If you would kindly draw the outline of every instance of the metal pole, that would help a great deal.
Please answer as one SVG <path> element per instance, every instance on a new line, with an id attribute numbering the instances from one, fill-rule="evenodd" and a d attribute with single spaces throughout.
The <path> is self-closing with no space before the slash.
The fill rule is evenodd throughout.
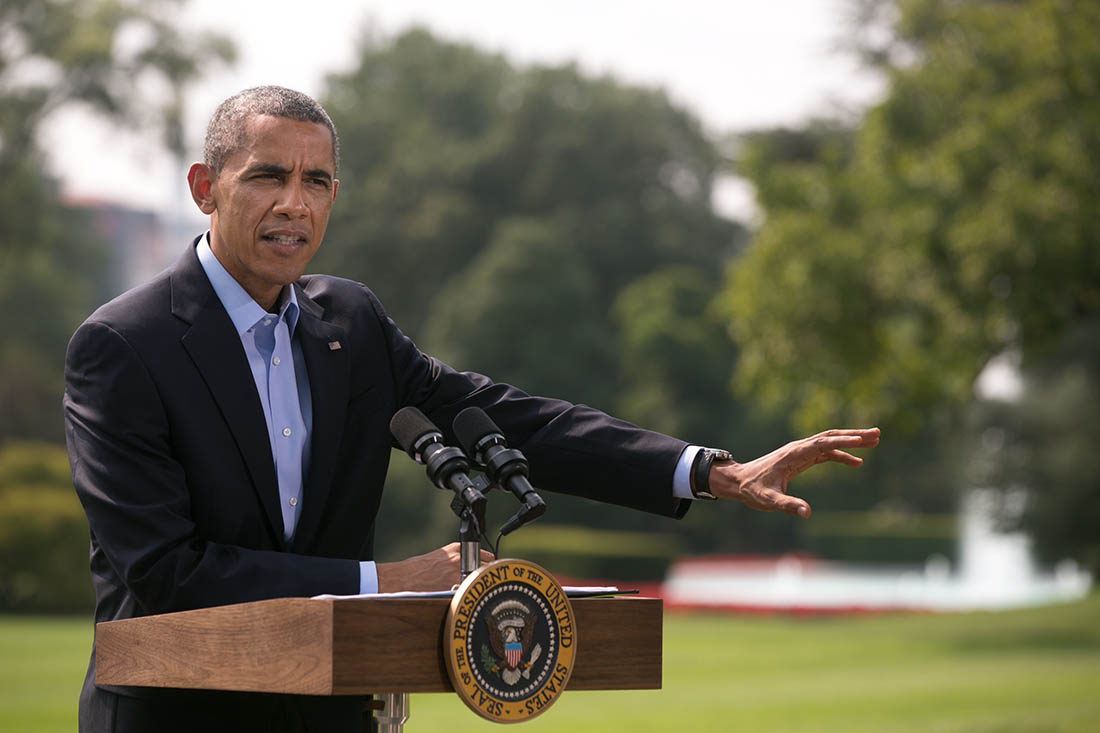
<path id="1" fill-rule="evenodd" d="M 460 582 L 480 567 L 480 543 L 477 541 L 462 541 L 460 544 Z"/>
<path id="2" fill-rule="evenodd" d="M 409 718 L 409 693 L 389 693 L 383 696 L 384 708 L 374 716 L 379 733 L 402 733 L 404 724 Z"/>
<path id="3" fill-rule="evenodd" d="M 485 525 L 484 508 L 479 512 L 474 508 L 467 506 L 460 516 L 459 540 L 460 546 L 460 582 L 480 567 L 480 542 L 478 530 Z"/>

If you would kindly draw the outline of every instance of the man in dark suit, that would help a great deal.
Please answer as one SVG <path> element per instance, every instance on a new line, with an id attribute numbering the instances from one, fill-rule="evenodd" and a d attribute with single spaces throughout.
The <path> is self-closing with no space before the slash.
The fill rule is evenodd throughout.
<path id="1" fill-rule="evenodd" d="M 829 431 L 742 465 L 725 455 L 633 426 L 583 406 L 532 396 L 479 375 L 457 372 L 419 351 L 394 325 L 367 287 L 343 279 L 302 274 L 321 241 L 337 191 L 338 138 L 325 111 L 307 96 L 276 86 L 243 91 L 220 105 L 208 130 L 204 161 L 193 165 L 187 176 L 196 205 L 210 217 L 210 231 L 196 239 L 173 268 L 97 310 L 74 334 L 67 357 L 65 413 L 74 484 L 89 520 L 97 621 L 277 597 L 449 587 L 458 576 L 458 548 L 450 546 L 396 563 L 373 563 L 373 530 L 391 450 L 388 422 L 397 409 L 414 404 L 445 430 L 461 408 L 481 406 L 529 458 L 535 485 L 670 516 L 682 516 L 693 498 L 736 498 L 758 508 L 808 516 L 808 504 L 785 493 L 787 479 L 819 461 L 860 462 L 843 449 L 875 444 L 878 431 Z M 249 730 L 361 730 L 362 702 L 354 699 L 97 687 L 93 654 L 79 704 L 81 731 Z"/>

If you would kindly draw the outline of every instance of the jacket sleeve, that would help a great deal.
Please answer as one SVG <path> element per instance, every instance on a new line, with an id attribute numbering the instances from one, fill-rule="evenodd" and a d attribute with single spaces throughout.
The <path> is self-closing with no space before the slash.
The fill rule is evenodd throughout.
<path id="1" fill-rule="evenodd" d="M 468 406 L 480 406 L 502 430 L 510 445 L 522 451 L 530 462 L 532 483 L 537 487 L 677 518 L 684 516 L 692 502 L 673 497 L 673 475 L 677 461 L 687 442 L 630 424 L 585 405 L 536 396 L 472 372 L 459 372 L 420 351 L 383 312 L 381 304 L 370 296 L 391 354 L 397 406 L 416 405 L 442 430 L 449 444 L 458 445 L 451 427 L 457 413 Z"/>

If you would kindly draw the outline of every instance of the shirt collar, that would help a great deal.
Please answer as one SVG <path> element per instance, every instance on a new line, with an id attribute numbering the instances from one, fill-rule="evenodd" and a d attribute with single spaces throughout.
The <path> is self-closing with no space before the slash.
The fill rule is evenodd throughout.
<path id="1" fill-rule="evenodd" d="M 214 290 L 241 337 L 257 323 L 270 315 L 250 296 L 217 259 L 209 245 L 209 232 L 199 240 L 196 249 L 197 257 Z M 286 285 L 279 295 L 279 317 L 286 320 L 289 333 L 293 337 L 300 310 L 293 285 Z"/>

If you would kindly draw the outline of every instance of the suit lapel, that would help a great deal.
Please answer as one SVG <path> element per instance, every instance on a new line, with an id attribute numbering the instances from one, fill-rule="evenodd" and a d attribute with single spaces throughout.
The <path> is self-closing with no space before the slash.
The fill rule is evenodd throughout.
<path id="1" fill-rule="evenodd" d="M 297 332 L 307 366 L 312 402 L 312 417 L 310 465 L 304 488 L 304 506 L 295 534 L 295 546 L 304 548 L 314 540 L 330 493 L 345 421 L 349 391 L 349 360 L 347 347 L 332 348 L 332 344 L 347 343 L 346 335 L 343 329 L 323 319 L 324 309 L 306 295 L 300 287 L 295 286 L 301 313 Z"/>
<path id="2" fill-rule="evenodd" d="M 253 377 L 237 332 L 209 283 L 192 247 L 177 264 L 172 274 L 173 313 L 192 325 L 181 339 L 182 344 L 206 383 L 233 435 L 265 513 L 274 538 L 280 547 L 285 549 L 277 480 L 266 427 L 266 422 Z"/>

